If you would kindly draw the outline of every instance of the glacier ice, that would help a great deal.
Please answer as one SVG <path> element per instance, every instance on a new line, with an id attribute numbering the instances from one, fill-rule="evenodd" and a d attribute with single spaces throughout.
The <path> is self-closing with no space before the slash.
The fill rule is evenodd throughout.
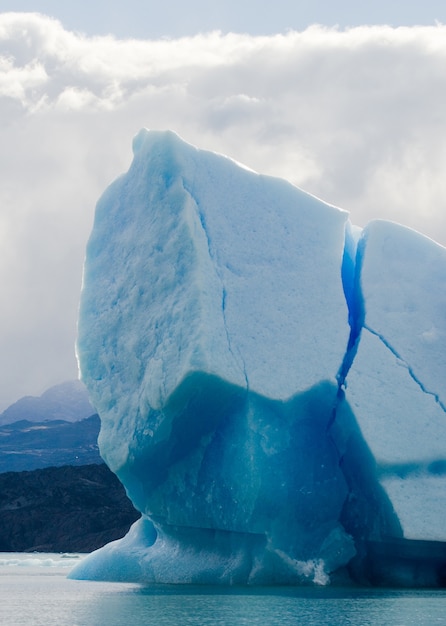
<path id="1" fill-rule="evenodd" d="M 363 434 L 376 460 L 380 482 L 389 496 L 407 539 L 445 541 L 446 459 L 446 250 L 418 233 L 396 224 L 378 221 L 370 224 L 364 229 L 360 245 L 363 250 L 357 267 L 363 302 L 363 330 L 353 365 L 348 375 L 348 396 Z"/>
<path id="2" fill-rule="evenodd" d="M 81 562 L 72 577 L 169 583 L 284 584 L 344 580 L 443 584 L 446 574 L 444 551 L 431 548 L 446 543 L 446 439 L 445 434 L 446 250 L 418 233 L 389 222 L 375 221 L 362 230 L 352 226 L 346 212 L 319 200 L 284 181 L 256 173 L 223 156 L 196 149 L 171 132 L 141 130 L 134 141 L 134 160 L 129 170 L 108 188 L 99 201 L 87 250 L 80 310 L 77 348 L 82 378 L 101 417 L 100 451 L 107 464 L 117 474 L 142 517 L 122 540 L 109 544 Z M 395 555 L 396 566 L 382 555 Z"/>

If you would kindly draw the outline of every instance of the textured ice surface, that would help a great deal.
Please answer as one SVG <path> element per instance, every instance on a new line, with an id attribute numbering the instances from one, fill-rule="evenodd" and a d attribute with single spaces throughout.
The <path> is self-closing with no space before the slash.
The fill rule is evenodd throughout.
<path id="1" fill-rule="evenodd" d="M 444 474 L 444 444 L 445 250 L 424 237 L 393 224 L 376 222 L 361 232 L 350 225 L 345 212 L 324 203 L 281 180 L 257 174 L 224 157 L 189 146 L 172 133 L 141 131 L 134 141 L 134 160 L 128 173 L 114 182 L 99 201 L 87 253 L 79 320 L 78 352 L 82 376 L 101 418 L 100 453 L 120 478 L 142 516 L 124 539 L 107 546 L 82 562 L 72 575 L 78 577 L 156 582 L 256 584 L 314 582 L 323 584 L 347 571 L 361 579 L 367 578 L 368 546 L 384 540 L 401 541 L 407 531 L 412 538 L 446 540 L 441 521 L 446 515 L 445 498 L 438 497 L 431 519 L 419 515 L 420 490 L 434 476 L 426 502 L 430 502 Z M 401 467 L 416 464 L 415 470 L 401 474 Z"/>
<path id="2" fill-rule="evenodd" d="M 376 459 L 381 483 L 388 494 L 402 525 L 404 536 L 410 539 L 446 541 L 446 418 L 445 410 L 446 382 L 446 250 L 418 233 L 393 223 L 377 221 L 368 225 L 363 232 L 358 255 L 358 277 L 363 304 L 364 326 L 355 359 L 348 376 L 348 397 L 365 439 Z"/>

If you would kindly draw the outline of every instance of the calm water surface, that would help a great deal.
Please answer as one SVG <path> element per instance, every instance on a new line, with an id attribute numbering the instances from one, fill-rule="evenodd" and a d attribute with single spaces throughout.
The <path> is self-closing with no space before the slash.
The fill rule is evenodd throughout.
<path id="1" fill-rule="evenodd" d="M 425 626 L 446 625 L 446 591 L 420 591 L 345 589 L 327 587 L 319 588 L 277 588 L 245 589 L 212 587 L 144 586 L 134 584 L 108 583 L 67 580 L 66 575 L 80 556 L 42 555 L 0 554 L 0 624 L 11 626 L 236 626 L 311 626 L 315 625 L 338 626 Z"/>

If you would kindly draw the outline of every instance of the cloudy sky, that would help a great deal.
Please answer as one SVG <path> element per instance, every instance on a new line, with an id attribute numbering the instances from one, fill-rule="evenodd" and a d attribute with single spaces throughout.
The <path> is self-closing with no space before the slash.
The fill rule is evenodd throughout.
<path id="1" fill-rule="evenodd" d="M 224 153 L 261 172 L 281 176 L 328 201 L 350 211 L 352 222 L 362 226 L 372 218 L 387 218 L 409 225 L 446 246 L 446 25 L 446 2 L 275 1 L 259 12 L 259 2 L 192 0 L 185 5 L 176 0 L 158 2 L 127 0 L 125 10 L 116 2 L 64 3 L 48 0 L 2 0 L 0 18 L 0 273 L 2 304 L 0 311 L 0 411 L 24 394 L 38 395 L 49 386 L 77 376 L 74 345 L 84 249 L 92 224 L 95 202 L 108 184 L 130 166 L 132 136 L 143 126 L 157 129 L 170 128 L 195 145 Z"/>

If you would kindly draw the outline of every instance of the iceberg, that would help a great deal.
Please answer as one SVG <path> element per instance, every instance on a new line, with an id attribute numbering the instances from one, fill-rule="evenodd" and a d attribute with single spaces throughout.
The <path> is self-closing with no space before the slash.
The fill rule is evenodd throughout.
<path id="1" fill-rule="evenodd" d="M 321 584 L 349 580 L 370 583 L 442 584 L 446 576 L 444 552 L 446 508 L 446 364 L 446 249 L 417 233 L 391 222 L 375 221 L 362 230 L 352 226 L 347 212 L 319 200 L 283 180 L 256 173 L 226 157 L 189 146 L 174 133 L 142 130 L 134 139 L 132 167 L 107 189 L 97 205 L 94 225 L 87 249 L 79 315 L 77 350 L 81 375 L 101 419 L 99 445 L 102 457 L 124 485 L 131 500 L 142 515 L 124 538 L 88 556 L 71 573 L 71 577 L 153 583 L 256 584 Z"/>

